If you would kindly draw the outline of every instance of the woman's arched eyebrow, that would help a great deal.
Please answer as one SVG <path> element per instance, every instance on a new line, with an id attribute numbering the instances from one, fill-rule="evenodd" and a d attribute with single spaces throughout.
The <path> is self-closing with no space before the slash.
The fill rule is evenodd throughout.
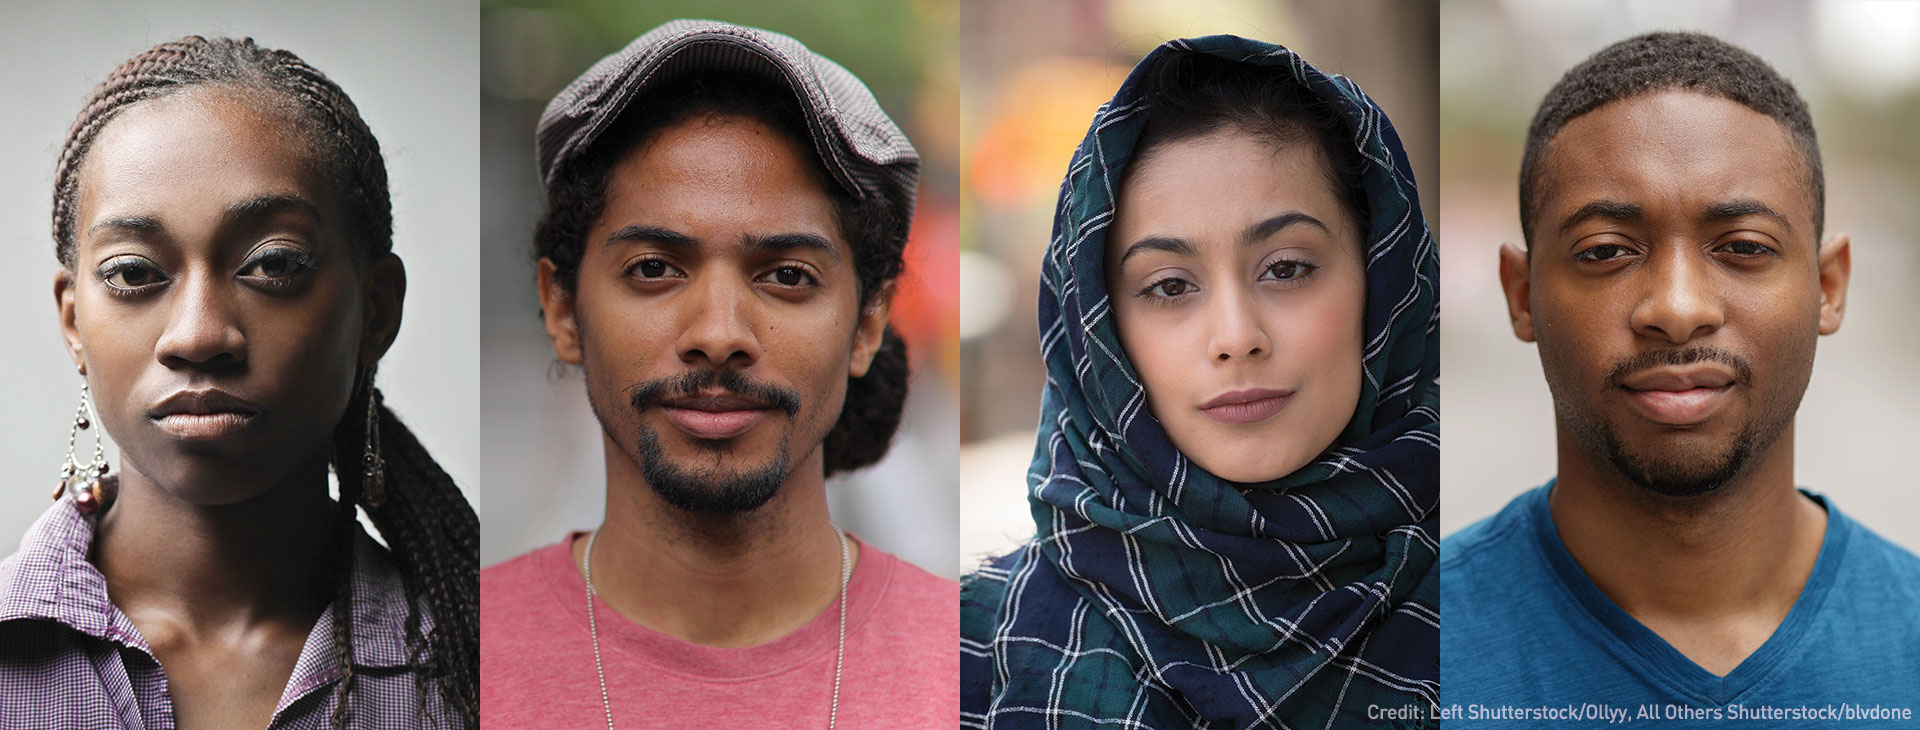
<path id="1" fill-rule="evenodd" d="M 1168 236 L 1150 236 L 1131 243 L 1120 258 L 1119 263 L 1123 264 L 1129 258 L 1137 253 L 1145 251 L 1160 251 L 1178 255 L 1192 255 L 1197 251 L 1192 244 L 1185 239 Z"/>
<path id="2" fill-rule="evenodd" d="M 254 197 L 228 205 L 222 212 L 222 221 L 228 225 L 284 212 L 296 212 L 305 214 L 317 222 L 321 219 L 321 212 L 315 204 L 303 197 L 291 194 L 268 194 Z M 135 234 L 151 234 L 163 232 L 166 228 L 157 216 L 147 214 L 107 217 L 88 228 L 88 235 L 94 235 L 103 229 L 112 229 Z"/>
<path id="3" fill-rule="evenodd" d="M 229 224 L 246 220 L 264 217 L 284 212 L 295 212 L 305 214 L 317 222 L 321 220 L 321 211 L 313 202 L 299 195 L 282 193 L 262 195 L 228 205 L 223 212 L 223 220 Z"/>
<path id="4" fill-rule="evenodd" d="M 1316 227 L 1329 234 L 1333 233 L 1329 226 L 1317 218 L 1304 212 L 1290 211 L 1267 219 L 1251 226 L 1242 234 L 1242 245 L 1251 245 L 1267 238 L 1287 228 L 1299 225 L 1308 225 Z"/>
<path id="5" fill-rule="evenodd" d="M 127 233 L 142 234 L 151 234 L 163 231 L 164 227 L 156 217 L 148 215 L 134 215 L 130 216 L 119 216 L 102 219 L 87 229 L 88 236 L 94 236 L 103 229 L 113 229 Z"/>

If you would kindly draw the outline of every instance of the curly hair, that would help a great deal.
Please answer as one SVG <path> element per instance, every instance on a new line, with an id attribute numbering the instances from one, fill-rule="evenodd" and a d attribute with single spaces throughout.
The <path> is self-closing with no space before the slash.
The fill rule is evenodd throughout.
<path id="1" fill-rule="evenodd" d="M 431 684 L 462 727 L 478 726 L 478 517 L 456 486 L 392 412 L 381 405 L 378 426 L 385 463 L 385 498 L 375 505 L 362 500 L 364 419 L 368 398 L 380 398 L 368 372 L 363 373 L 345 415 L 334 429 L 332 462 L 341 489 L 337 510 L 340 539 L 332 632 L 342 672 L 341 699 L 332 716 L 333 727 L 345 728 L 350 721 L 354 675 L 350 620 L 356 508 L 363 508 L 390 548 L 413 608 L 407 619 L 408 642 L 419 681 Z M 76 226 L 79 173 L 95 139 L 117 114 L 135 104 L 205 85 L 218 85 L 247 94 L 250 102 L 293 111 L 338 195 L 355 265 L 367 266 L 392 250 L 392 215 L 386 168 L 379 144 L 351 101 L 335 83 L 291 52 L 261 48 L 250 39 L 189 37 L 153 47 L 123 62 L 94 90 L 68 134 L 55 174 L 53 226 L 56 256 L 69 271 L 76 267 Z M 431 616 L 432 631 L 423 633 L 422 603 Z"/>
<path id="2" fill-rule="evenodd" d="M 1315 93 L 1287 75 L 1202 53 L 1187 52 L 1170 56 L 1147 72 L 1141 97 L 1148 103 L 1148 120 L 1136 144 L 1127 177 L 1164 145 L 1224 131 L 1252 134 L 1277 148 L 1310 144 L 1320 150 L 1325 177 L 1354 225 L 1365 236 L 1370 213 L 1363 180 L 1368 164 L 1355 147 L 1353 125 L 1334 102 Z"/>
<path id="3" fill-rule="evenodd" d="M 605 210 L 608 180 L 615 164 L 651 136 L 686 119 L 708 114 L 740 116 L 760 121 L 795 140 L 807 151 L 815 148 L 791 90 L 764 79 L 742 74 L 718 73 L 679 78 L 648 91 L 629 105 L 608 133 L 561 169 L 547 189 L 547 208 L 535 231 L 533 259 L 547 259 L 555 268 L 555 279 L 563 294 L 573 294 L 588 234 Z M 909 381 L 907 346 L 889 323 L 867 375 L 849 379 L 845 407 L 823 443 L 826 475 L 871 466 L 886 454 L 900 422 Z M 870 307 L 887 285 L 897 279 L 903 268 L 908 226 L 906 201 L 877 186 L 853 192 L 831 183 L 826 186 L 841 234 L 853 250 L 860 307 Z M 815 154 L 815 165 L 827 179 L 825 165 Z"/>
<path id="4" fill-rule="evenodd" d="M 1683 32 L 1652 32 L 1614 43 L 1569 70 L 1547 93 L 1528 128 L 1519 176 L 1519 201 L 1523 234 L 1531 249 L 1532 224 L 1538 213 L 1538 190 L 1544 170 L 1546 146 L 1569 122 L 1611 102 L 1667 90 L 1683 90 L 1731 100 L 1776 120 L 1799 152 L 1812 207 L 1816 243 L 1823 233 L 1825 196 L 1824 175 L 1819 147 L 1807 105 L 1791 83 L 1755 54 L 1709 35 Z"/>

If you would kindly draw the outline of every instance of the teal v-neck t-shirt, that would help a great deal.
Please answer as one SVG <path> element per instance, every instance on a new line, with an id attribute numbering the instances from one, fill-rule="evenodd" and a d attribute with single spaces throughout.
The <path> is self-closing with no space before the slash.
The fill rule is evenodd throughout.
<path id="1" fill-rule="evenodd" d="M 1498 513 L 1442 540 L 1441 705 L 1437 709 L 1445 727 L 1595 727 L 1616 724 L 1662 727 L 1745 728 L 1920 728 L 1920 559 L 1847 518 L 1824 497 L 1808 493 L 1828 514 L 1826 533 L 1813 572 L 1786 619 L 1759 649 L 1723 678 L 1702 669 L 1608 599 L 1580 569 L 1559 538 L 1547 505 L 1551 483 L 1523 494 Z"/>

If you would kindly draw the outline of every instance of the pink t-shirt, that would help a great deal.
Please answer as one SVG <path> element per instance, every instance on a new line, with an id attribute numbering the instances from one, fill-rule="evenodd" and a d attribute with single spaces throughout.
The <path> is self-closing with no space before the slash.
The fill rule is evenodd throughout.
<path id="1" fill-rule="evenodd" d="M 686 642 L 631 623 L 596 598 L 596 616 L 616 728 L 825 728 L 831 702 L 840 606 L 834 602 L 802 628 L 773 642 L 746 648 L 722 649 Z M 584 582 L 571 557 L 569 543 L 573 538 L 483 570 L 481 576 L 481 719 L 486 728 L 591 728 L 605 725 L 587 620 Z M 860 553 L 848 590 L 847 636 L 838 721 L 841 728 L 950 728 L 958 725 L 958 585 L 856 540 Z"/>

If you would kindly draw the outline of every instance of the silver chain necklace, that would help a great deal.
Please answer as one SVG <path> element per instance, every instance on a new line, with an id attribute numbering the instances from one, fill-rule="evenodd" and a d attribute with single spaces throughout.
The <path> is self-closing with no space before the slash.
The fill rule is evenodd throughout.
<path id="1" fill-rule="evenodd" d="M 841 548 L 841 578 L 839 596 L 839 617 L 833 692 L 828 729 L 833 730 L 837 721 L 837 707 L 841 686 L 844 660 L 848 590 L 852 568 L 848 539 L 836 526 L 836 534 Z M 591 558 L 598 530 L 594 530 L 588 538 L 583 561 L 590 632 L 595 662 L 607 723 L 608 730 L 615 730 L 595 617 L 594 599 L 597 595 L 591 576 Z"/>

